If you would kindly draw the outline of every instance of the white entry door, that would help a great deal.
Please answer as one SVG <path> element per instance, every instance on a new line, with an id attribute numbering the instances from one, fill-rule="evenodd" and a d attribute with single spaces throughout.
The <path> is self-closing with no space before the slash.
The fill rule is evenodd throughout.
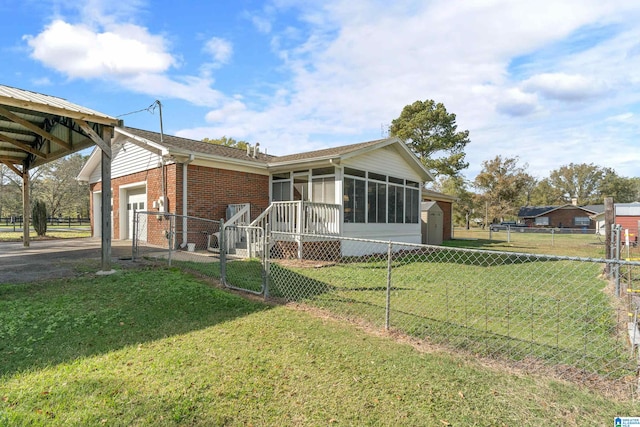
<path id="1" fill-rule="evenodd" d="M 146 191 L 143 187 L 142 189 L 130 190 L 127 194 L 127 218 L 128 228 L 127 235 L 128 239 L 133 239 L 134 225 L 133 226 L 134 218 L 134 211 L 143 211 L 147 210 L 146 202 L 147 198 Z M 147 221 L 146 215 L 139 215 L 140 219 L 138 226 L 138 236 L 139 240 L 146 241 L 147 237 Z"/>

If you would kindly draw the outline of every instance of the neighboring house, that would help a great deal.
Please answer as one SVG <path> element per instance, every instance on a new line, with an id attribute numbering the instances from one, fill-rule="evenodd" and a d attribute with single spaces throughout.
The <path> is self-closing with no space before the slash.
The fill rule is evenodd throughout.
<path id="1" fill-rule="evenodd" d="M 456 197 L 428 189 L 422 189 L 422 202 L 435 202 L 442 211 L 442 240 L 451 240 L 453 237 L 453 203 L 456 201 Z M 426 242 L 426 237 L 423 232 L 423 242 Z M 428 209 L 433 209 L 429 207 Z"/>
<path id="2" fill-rule="evenodd" d="M 112 209 L 113 239 L 131 239 L 133 231 L 133 212 L 137 210 L 165 212 L 217 220 L 222 218 L 232 222 L 241 218 L 257 226 L 268 226 L 275 231 L 324 234 L 415 243 L 421 243 L 420 204 L 422 186 L 433 178 L 414 154 L 397 137 L 285 156 L 266 156 L 254 147 L 243 150 L 167 135 L 153 132 L 124 127 L 116 128 L 112 146 Z M 90 184 L 93 235 L 99 235 L 100 211 L 100 151 L 96 148 L 77 178 Z M 183 246 L 193 240 L 194 230 L 177 229 L 177 243 Z M 162 228 L 162 215 L 158 215 L 158 220 L 150 220 L 146 227 L 149 237 Z M 348 254 L 349 249 L 343 245 L 341 253 Z"/>
<path id="3" fill-rule="evenodd" d="M 614 204 L 615 220 L 615 224 L 619 225 L 624 229 L 628 229 L 631 238 L 637 241 L 640 225 L 640 202 L 635 202 L 631 203 L 618 203 Z M 605 232 L 604 227 L 605 223 L 604 216 L 604 206 L 602 211 L 592 216 L 592 218 L 595 222 L 597 231 L 603 235 Z"/>
<path id="4" fill-rule="evenodd" d="M 604 205 L 593 205 L 579 206 L 572 204 L 567 204 L 560 206 L 531 206 L 521 207 L 518 214 L 519 221 L 524 222 L 526 226 L 531 227 L 575 228 L 582 229 L 596 229 L 596 223 L 591 217 L 596 214 L 604 211 Z"/>

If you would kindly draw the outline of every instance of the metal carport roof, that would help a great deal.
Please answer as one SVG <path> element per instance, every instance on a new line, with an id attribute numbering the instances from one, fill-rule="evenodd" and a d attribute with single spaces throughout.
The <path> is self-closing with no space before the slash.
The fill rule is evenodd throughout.
<path id="1" fill-rule="evenodd" d="M 23 179 L 23 217 L 30 218 L 29 187 L 29 169 L 97 144 L 101 148 L 109 168 L 111 155 L 110 141 L 113 134 L 113 128 L 121 123 L 118 119 L 73 103 L 61 98 L 7 86 L 0 84 L 0 161 Z M 103 269 L 109 266 L 110 259 L 105 259 L 110 253 L 110 238 L 103 238 Z M 25 222 L 23 242 L 25 246 L 29 246 L 29 222 Z M 103 232 L 103 236 L 110 236 L 111 224 L 107 221 L 101 225 L 109 229 L 109 233 Z M 103 182 L 110 182 L 110 169 L 106 181 L 103 174 Z M 103 195 L 110 201 L 110 190 Z M 109 214 L 102 217 L 109 218 Z"/>

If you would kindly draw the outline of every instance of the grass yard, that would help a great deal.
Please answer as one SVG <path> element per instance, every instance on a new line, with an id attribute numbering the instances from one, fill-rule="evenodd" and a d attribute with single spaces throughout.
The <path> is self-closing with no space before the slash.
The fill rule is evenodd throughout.
<path id="1" fill-rule="evenodd" d="M 91 237 L 91 232 L 89 228 L 85 230 L 71 229 L 61 229 L 49 229 L 44 237 L 38 237 L 34 230 L 31 230 L 30 237 L 31 240 L 51 239 L 63 239 L 82 238 Z M 11 242 L 22 241 L 23 237 L 23 232 L 4 231 L 0 231 L 0 242 Z"/>
<path id="2" fill-rule="evenodd" d="M 282 306 L 271 307 L 216 289 L 174 269 L 123 271 L 108 277 L 87 277 L 36 284 L 0 285 L 0 425 L 405 425 L 435 426 L 458 425 L 609 425 L 615 416 L 637 414 L 636 404 L 616 401 L 574 385 L 484 366 L 472 359 L 445 353 L 424 353 L 386 337 L 373 336 L 346 324 Z"/>
<path id="3" fill-rule="evenodd" d="M 604 236 L 592 234 L 573 234 L 527 233 L 516 231 L 512 231 L 509 238 L 506 231 L 493 232 L 490 239 L 490 232 L 479 229 L 468 230 L 461 228 L 456 228 L 454 232 L 454 240 L 442 242 L 444 246 L 515 252 L 594 258 L 605 258 Z M 632 251 L 640 253 L 637 248 L 631 248 Z"/>
<path id="4" fill-rule="evenodd" d="M 635 377 L 635 362 L 630 356 L 625 337 L 618 328 L 618 323 L 626 319 L 626 311 L 614 309 L 614 301 L 604 290 L 606 282 L 599 277 L 602 266 L 598 264 L 504 255 L 490 255 L 443 249 L 426 255 L 396 256 L 391 270 L 390 317 L 391 328 L 418 338 L 466 350 L 475 354 L 519 360 L 532 357 L 553 365 L 563 364 L 625 382 Z M 342 316 L 360 318 L 380 327 L 385 325 L 387 261 L 370 260 L 312 268 L 271 265 L 271 293 L 324 308 Z"/>

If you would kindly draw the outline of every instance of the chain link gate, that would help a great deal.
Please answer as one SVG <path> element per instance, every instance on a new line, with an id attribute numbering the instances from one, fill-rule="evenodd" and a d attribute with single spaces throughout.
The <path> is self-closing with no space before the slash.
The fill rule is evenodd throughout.
<path id="1" fill-rule="evenodd" d="M 266 235 L 263 229 L 258 227 L 234 225 L 230 226 L 222 225 L 222 240 L 221 245 L 223 249 L 220 253 L 221 266 L 222 270 L 221 276 L 223 285 L 229 288 L 247 292 L 257 295 L 266 295 L 267 285 L 267 258 L 269 250 Z"/>

